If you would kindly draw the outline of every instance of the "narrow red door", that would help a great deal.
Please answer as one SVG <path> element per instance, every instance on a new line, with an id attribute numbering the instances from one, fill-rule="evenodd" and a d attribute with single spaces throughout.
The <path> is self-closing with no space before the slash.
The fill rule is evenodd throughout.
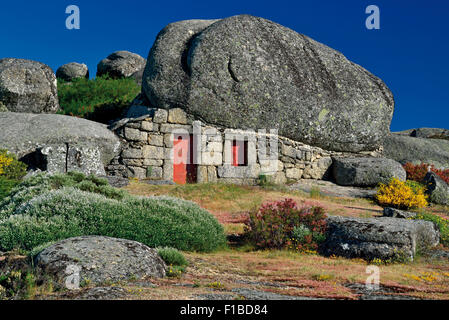
<path id="1" fill-rule="evenodd" d="M 232 165 L 235 166 L 239 166 L 239 152 L 240 146 L 237 142 L 236 140 L 233 141 L 232 150 Z"/>
<path id="2" fill-rule="evenodd" d="M 187 169 L 189 150 L 189 141 L 188 137 L 183 136 L 175 136 L 174 141 L 174 147 L 173 152 L 174 150 L 173 175 L 173 179 L 175 183 L 180 184 L 186 184 L 187 180 Z"/>

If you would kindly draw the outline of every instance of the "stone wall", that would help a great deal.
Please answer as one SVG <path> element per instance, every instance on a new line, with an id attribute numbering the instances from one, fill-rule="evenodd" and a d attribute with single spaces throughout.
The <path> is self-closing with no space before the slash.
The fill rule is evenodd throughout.
<path id="1" fill-rule="evenodd" d="M 116 157 L 107 169 L 111 175 L 118 175 L 143 179 L 173 181 L 173 165 L 176 160 L 174 156 L 174 138 L 178 135 L 193 135 L 193 161 L 196 165 L 197 183 L 214 182 L 226 182 L 240 184 L 256 184 L 261 175 L 269 176 L 272 182 L 280 184 L 305 179 L 325 179 L 332 164 L 332 156 L 344 156 L 343 153 L 328 151 L 301 143 L 279 136 L 274 132 L 229 129 L 208 125 L 196 120 L 181 109 L 154 109 L 136 105 L 135 109 L 127 113 L 131 116 L 121 120 L 111 128 L 120 136 L 126 146 L 119 157 Z M 246 141 L 247 151 L 247 166 L 232 166 L 232 144 L 234 140 L 241 141 Z"/>

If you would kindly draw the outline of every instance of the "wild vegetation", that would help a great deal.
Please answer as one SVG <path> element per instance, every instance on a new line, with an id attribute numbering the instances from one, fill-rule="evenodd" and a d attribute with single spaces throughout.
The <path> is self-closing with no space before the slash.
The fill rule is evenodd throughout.
<path id="1" fill-rule="evenodd" d="M 20 162 L 15 155 L 11 153 L 4 149 L 0 149 L 0 201 L 9 194 L 9 193 L 15 186 L 19 184 L 20 180 L 26 175 L 26 171 L 27 167 L 24 163 Z"/>
<path id="2" fill-rule="evenodd" d="M 102 235 L 138 241 L 151 247 L 168 246 L 187 251 L 212 251 L 225 245 L 225 237 L 223 228 L 211 214 L 194 203 L 166 196 L 160 197 L 143 198 L 132 196 L 123 191 L 110 187 L 106 181 L 91 176 L 87 177 L 77 172 L 66 175 L 53 175 L 39 174 L 27 180 L 12 190 L 0 205 L 0 250 L 6 251 L 16 249 L 30 250 L 45 243 L 76 236 L 87 235 Z"/>
<path id="3" fill-rule="evenodd" d="M 436 168 L 434 165 L 426 164 L 428 163 L 423 163 L 415 165 L 411 163 L 407 163 L 403 166 L 406 171 L 407 175 L 407 179 L 419 182 L 422 182 L 429 169 L 436 174 L 447 183 L 449 183 L 449 169 L 444 169 L 444 170 Z"/>
<path id="4" fill-rule="evenodd" d="M 416 183 L 412 182 L 403 182 L 396 178 L 392 178 L 388 184 L 380 184 L 376 195 L 376 199 L 381 206 L 387 206 L 405 210 L 423 208 L 428 205 L 427 200 L 427 195 L 425 195 L 425 188 Z"/>
<path id="5" fill-rule="evenodd" d="M 62 114 L 84 118 L 102 123 L 106 123 L 121 116 L 123 111 L 140 92 L 140 88 L 133 79 L 128 78 L 120 79 L 111 79 L 105 76 L 101 76 L 91 80 L 83 78 L 73 80 L 73 82 L 65 82 L 62 80 L 58 80 L 58 96 Z"/>

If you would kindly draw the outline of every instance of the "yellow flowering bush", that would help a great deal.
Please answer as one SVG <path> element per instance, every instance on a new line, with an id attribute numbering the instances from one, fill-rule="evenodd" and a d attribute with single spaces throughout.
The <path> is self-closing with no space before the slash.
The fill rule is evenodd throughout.
<path id="1" fill-rule="evenodd" d="M 381 206 L 386 206 L 393 207 L 398 209 L 407 210 L 412 209 L 423 208 L 428 205 L 427 200 L 427 195 L 425 195 L 425 188 L 423 187 L 411 186 L 404 182 L 396 178 L 392 178 L 388 184 L 380 184 L 376 195 L 376 199 Z"/>
<path id="2" fill-rule="evenodd" d="M 7 167 L 12 163 L 13 159 L 12 157 L 11 157 L 2 150 L 0 152 L 0 175 L 4 174 Z"/>
<path id="3" fill-rule="evenodd" d="M 7 179 L 14 180 L 19 180 L 23 178 L 26 174 L 27 165 L 17 159 L 15 155 L 11 153 L 4 149 L 0 149 L 0 177 L 3 177 Z"/>

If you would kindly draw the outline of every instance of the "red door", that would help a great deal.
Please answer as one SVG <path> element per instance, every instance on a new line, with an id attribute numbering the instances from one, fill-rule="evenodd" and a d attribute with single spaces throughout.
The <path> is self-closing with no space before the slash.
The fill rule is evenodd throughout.
<path id="1" fill-rule="evenodd" d="M 174 140 L 174 144 L 173 181 L 178 184 L 186 184 L 187 182 L 192 183 L 196 182 L 196 176 L 197 166 L 193 162 L 193 135 L 175 135 Z"/>
<path id="2" fill-rule="evenodd" d="M 173 179 L 175 183 L 180 184 L 186 184 L 187 180 L 187 165 L 189 146 L 189 140 L 184 136 L 180 135 L 174 137 L 174 146 Z"/>
<path id="3" fill-rule="evenodd" d="M 248 142 L 243 140 L 242 141 L 236 140 L 234 140 L 232 146 L 232 165 L 235 166 L 247 166 L 248 164 L 248 153 L 247 155 L 248 149 Z"/>

